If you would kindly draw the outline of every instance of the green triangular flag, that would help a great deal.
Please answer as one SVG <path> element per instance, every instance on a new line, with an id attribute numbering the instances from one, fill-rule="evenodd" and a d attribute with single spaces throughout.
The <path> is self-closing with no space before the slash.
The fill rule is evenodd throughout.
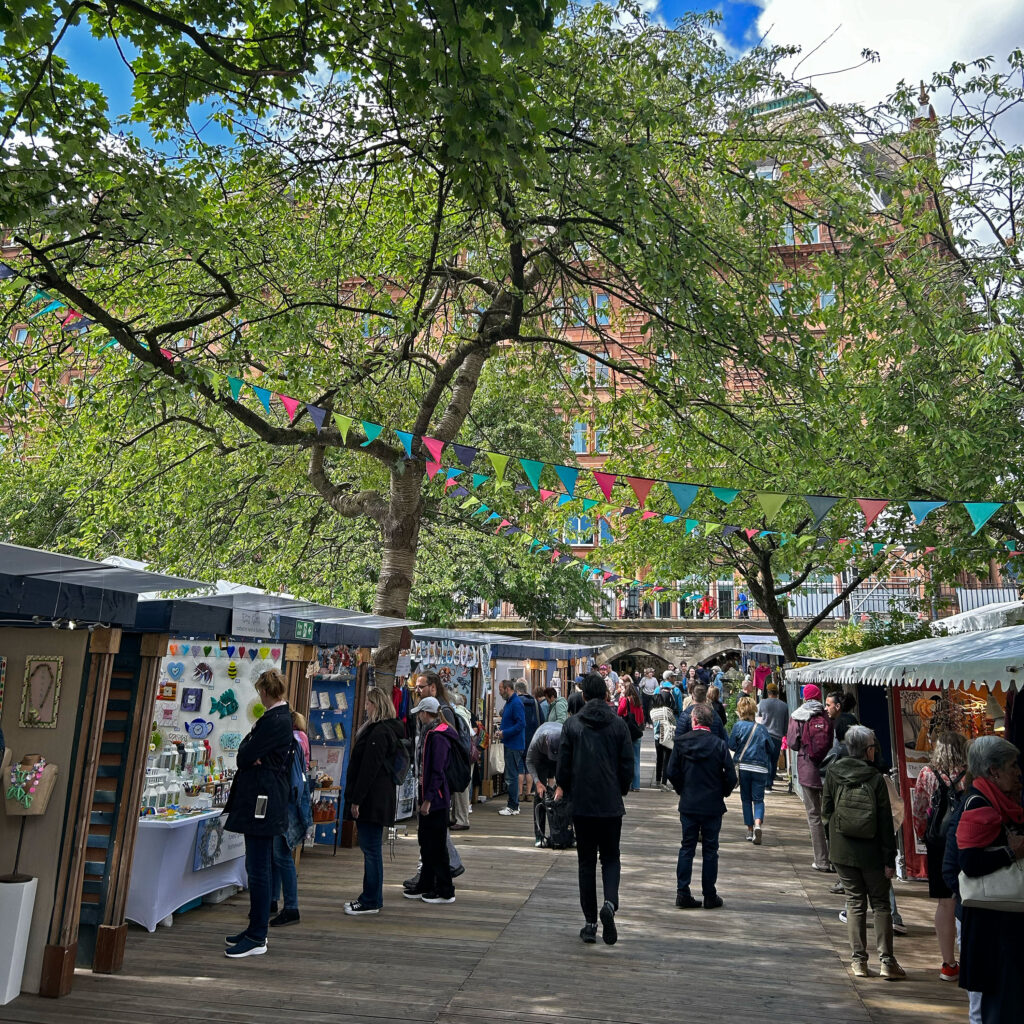
<path id="1" fill-rule="evenodd" d="M 758 492 L 756 496 L 765 513 L 765 522 L 770 525 L 789 496 L 788 494 L 782 494 L 767 492 Z"/>
<path id="2" fill-rule="evenodd" d="M 519 461 L 529 481 L 535 490 L 539 490 L 539 484 L 542 471 L 544 467 L 544 463 L 539 461 L 520 458 Z"/>
<path id="3" fill-rule="evenodd" d="M 233 400 L 238 401 L 243 383 L 241 379 L 229 376 L 228 379 L 230 391 Z"/>
<path id="4" fill-rule="evenodd" d="M 479 485 L 489 480 L 491 478 L 486 474 L 473 474 L 471 484 L 471 488 L 475 490 Z"/>
<path id="5" fill-rule="evenodd" d="M 1018 501 L 1014 503 L 1016 507 L 1024 516 L 1024 501 Z"/>
<path id="6" fill-rule="evenodd" d="M 496 478 L 499 483 L 503 481 L 506 468 L 510 457 L 507 455 L 497 453 L 487 452 L 487 456 L 494 468 Z"/>
<path id="7" fill-rule="evenodd" d="M 738 496 L 740 490 L 728 488 L 712 487 L 711 490 L 713 495 L 719 500 L 728 505 Z"/>
<path id="8" fill-rule="evenodd" d="M 353 422 L 353 418 L 335 413 L 333 418 L 341 435 L 343 443 L 347 441 L 347 436 Z"/>
<path id="9" fill-rule="evenodd" d="M 709 536 L 718 530 L 723 529 L 723 524 L 719 523 L 707 523 L 704 530 L 705 536 Z"/>
<path id="10" fill-rule="evenodd" d="M 695 519 L 686 519 L 685 524 L 685 531 L 687 535 L 693 532 L 698 525 L 699 521 Z"/>
<path id="11" fill-rule="evenodd" d="M 1002 507 L 1003 503 L 997 502 L 964 502 L 964 507 L 968 513 L 975 527 L 972 536 L 977 535 L 988 520 Z"/>
<path id="12" fill-rule="evenodd" d="M 461 509 L 465 509 L 473 506 L 474 505 L 479 504 L 480 500 L 481 499 L 471 496 L 459 505 Z"/>

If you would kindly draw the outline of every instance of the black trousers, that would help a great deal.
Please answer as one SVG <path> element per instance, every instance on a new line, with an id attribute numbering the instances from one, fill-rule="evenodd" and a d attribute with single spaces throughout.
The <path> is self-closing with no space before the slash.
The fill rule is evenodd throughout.
<path id="1" fill-rule="evenodd" d="M 446 897 L 454 895 L 454 891 L 447 847 L 448 823 L 448 809 L 444 808 L 419 816 L 418 835 L 421 863 L 419 889 L 435 892 Z"/>
<path id="2" fill-rule="evenodd" d="M 576 836 L 580 901 L 585 920 L 596 924 L 598 916 L 598 906 L 596 888 L 596 871 L 598 856 L 600 856 L 604 900 L 611 903 L 617 911 L 619 904 L 621 817 L 603 817 L 573 816 L 573 822 Z"/>
<path id="3" fill-rule="evenodd" d="M 641 700 L 644 714 L 645 724 L 649 725 L 652 724 L 651 711 L 653 704 L 654 695 L 641 692 Z"/>
<path id="4" fill-rule="evenodd" d="M 656 770 L 655 779 L 656 783 L 667 783 L 666 770 L 667 772 L 668 763 L 672 753 L 672 748 L 666 747 L 659 743 L 656 743 Z"/>

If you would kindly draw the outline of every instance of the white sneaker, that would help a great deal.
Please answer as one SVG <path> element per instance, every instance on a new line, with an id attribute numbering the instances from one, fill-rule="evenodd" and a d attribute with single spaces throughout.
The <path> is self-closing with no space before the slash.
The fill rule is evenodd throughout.
<path id="1" fill-rule="evenodd" d="M 488 798 L 484 795 L 478 795 L 477 800 L 478 803 L 486 803 Z"/>
<path id="2" fill-rule="evenodd" d="M 511 808 L 506 806 L 497 813 L 502 816 L 514 816 L 520 814 L 520 810 Z"/>

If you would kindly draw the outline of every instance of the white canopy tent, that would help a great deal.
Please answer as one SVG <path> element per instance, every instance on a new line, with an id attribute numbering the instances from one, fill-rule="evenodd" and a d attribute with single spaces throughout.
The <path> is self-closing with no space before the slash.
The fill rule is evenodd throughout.
<path id="1" fill-rule="evenodd" d="M 873 649 L 787 671 L 786 678 L 801 684 L 830 682 L 882 685 L 963 687 L 978 683 L 992 689 L 1020 689 L 1024 674 L 1024 625 L 924 639 L 901 645 Z"/>
<path id="2" fill-rule="evenodd" d="M 989 630 L 1007 626 L 1024 624 L 1024 601 L 1016 601 L 998 602 L 936 620 L 932 624 L 933 631 L 938 632 L 944 629 L 947 634 L 958 634 L 983 630 Z"/>

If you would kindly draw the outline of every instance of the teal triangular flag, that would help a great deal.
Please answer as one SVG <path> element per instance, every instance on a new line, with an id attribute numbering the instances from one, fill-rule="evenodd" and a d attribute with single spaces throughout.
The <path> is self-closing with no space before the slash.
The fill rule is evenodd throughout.
<path id="1" fill-rule="evenodd" d="M 270 401 L 271 399 L 271 392 L 267 389 L 253 385 L 250 385 L 251 389 L 268 413 L 271 411 Z"/>
<path id="2" fill-rule="evenodd" d="M 584 499 L 582 503 L 584 513 L 588 511 L 594 507 L 599 504 L 599 501 L 592 499 Z"/>
<path id="3" fill-rule="evenodd" d="M 230 391 L 233 400 L 238 401 L 243 383 L 241 379 L 229 376 L 228 379 Z"/>
<path id="4" fill-rule="evenodd" d="M 481 484 L 490 479 L 489 475 L 485 474 L 473 474 L 472 479 L 471 486 L 474 490 Z"/>
<path id="5" fill-rule="evenodd" d="M 687 519 L 685 523 L 685 530 L 687 534 L 692 533 L 697 526 L 699 521 L 695 519 Z"/>
<path id="6" fill-rule="evenodd" d="M 667 485 L 674 498 L 679 506 L 680 512 L 685 513 L 697 496 L 699 489 L 697 485 L 669 482 Z"/>
<path id="7" fill-rule="evenodd" d="M 662 522 L 668 524 L 676 521 L 680 518 L 678 516 L 668 515 L 664 515 Z"/>
<path id="8" fill-rule="evenodd" d="M 361 425 L 366 436 L 366 440 L 360 444 L 361 447 L 368 447 L 381 433 L 383 429 L 382 425 L 360 420 Z"/>
<path id="9" fill-rule="evenodd" d="M 519 458 L 519 460 L 525 474 L 535 490 L 539 490 L 539 484 L 542 471 L 544 467 L 544 463 L 539 461 Z"/>
<path id="10" fill-rule="evenodd" d="M 481 504 L 479 508 L 475 509 L 471 515 L 471 517 L 474 517 L 485 512 L 489 511 L 489 507 L 483 504 Z"/>
<path id="11" fill-rule="evenodd" d="M 908 501 L 908 506 L 915 518 L 916 525 L 921 525 L 928 514 L 932 511 L 945 505 L 945 501 Z"/>
<path id="12" fill-rule="evenodd" d="M 559 465 L 555 465 L 555 471 L 570 497 L 574 496 L 575 488 L 579 470 Z"/>
<path id="13" fill-rule="evenodd" d="M 411 432 L 395 430 L 395 433 L 403 445 L 407 458 L 412 458 L 412 443 L 414 436 Z"/>
<path id="14" fill-rule="evenodd" d="M 964 507 L 968 513 L 975 527 L 972 536 L 977 534 L 991 517 L 1002 507 L 1003 503 L 999 502 L 964 502 Z"/>
<path id="15" fill-rule="evenodd" d="M 739 495 L 739 489 L 712 487 L 711 490 L 713 495 L 725 504 L 729 504 Z"/>

